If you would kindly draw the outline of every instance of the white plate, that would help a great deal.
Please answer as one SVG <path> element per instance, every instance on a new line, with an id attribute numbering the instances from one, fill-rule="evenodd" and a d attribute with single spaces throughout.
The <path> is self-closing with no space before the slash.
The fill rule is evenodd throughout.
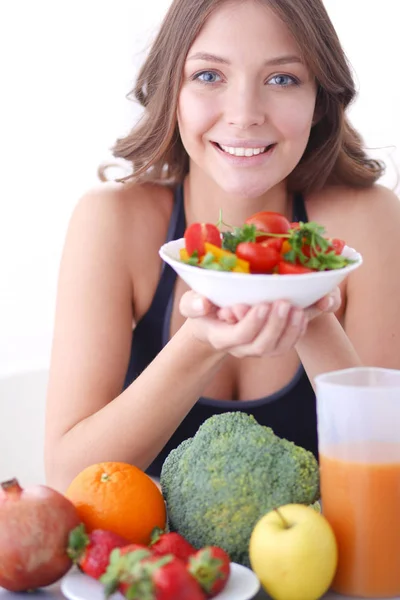
<path id="1" fill-rule="evenodd" d="M 209 270 L 186 264 L 179 260 L 179 250 L 185 246 L 185 242 L 182 238 L 164 244 L 159 251 L 161 258 L 173 268 L 181 279 L 185 281 L 191 289 L 206 297 L 217 306 L 227 306 L 239 303 L 251 305 L 261 302 L 271 302 L 281 299 L 286 299 L 296 306 L 304 308 L 312 304 L 330 292 L 354 270 L 362 264 L 362 256 L 352 248 L 345 246 L 341 254 L 355 262 L 341 269 L 297 275 L 247 274 Z"/>
<path id="2" fill-rule="evenodd" d="M 231 563 L 231 573 L 228 581 L 223 591 L 219 594 L 214 596 L 214 600 L 251 600 L 259 590 L 260 583 L 256 575 L 248 568 L 235 563 Z M 63 579 L 61 583 L 61 589 L 63 594 L 70 600 L 104 600 L 103 585 L 99 582 L 76 570 L 71 570 Z M 124 600 L 121 594 L 117 593 L 110 597 L 113 600 Z"/>

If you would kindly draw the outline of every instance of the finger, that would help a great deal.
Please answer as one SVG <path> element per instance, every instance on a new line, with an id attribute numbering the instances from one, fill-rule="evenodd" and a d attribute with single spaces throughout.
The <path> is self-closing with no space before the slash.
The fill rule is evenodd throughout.
<path id="1" fill-rule="evenodd" d="M 320 300 L 306 310 L 306 315 L 309 321 L 311 320 L 319 315 L 323 312 L 336 312 L 340 308 L 341 304 L 341 292 L 339 287 L 337 287 L 329 294 L 320 299 Z"/>
<path id="2" fill-rule="evenodd" d="M 318 301 L 315 305 L 316 308 L 324 312 L 336 312 L 340 306 L 341 302 L 341 295 L 340 288 L 336 287 L 331 293 L 325 296 Z"/>
<path id="3" fill-rule="evenodd" d="M 248 345 L 256 338 L 267 322 L 269 313 L 271 309 L 270 305 L 260 304 L 250 308 L 242 320 L 233 325 L 217 320 L 213 321 L 208 333 L 211 344 L 217 349 L 233 348 L 237 346 Z"/>
<path id="4" fill-rule="evenodd" d="M 247 314 L 249 311 L 251 307 L 250 305 L 242 304 L 237 304 L 232 307 L 233 312 L 235 316 L 238 321 L 242 320 Z"/>
<path id="5" fill-rule="evenodd" d="M 231 307 L 223 307 L 219 309 L 218 308 L 217 315 L 218 319 L 222 321 L 224 321 L 228 323 L 236 323 L 238 319 L 236 317 Z"/>
<path id="6" fill-rule="evenodd" d="M 215 312 L 216 308 L 208 299 L 202 296 L 191 290 L 182 295 L 179 305 L 179 309 L 182 315 L 187 318 L 193 318 L 207 315 Z"/>
<path id="7" fill-rule="evenodd" d="M 286 301 L 276 301 L 271 308 L 269 316 L 264 326 L 260 332 L 250 343 L 234 349 L 234 356 L 240 357 L 247 356 L 260 356 L 274 352 L 287 325 L 288 320 L 291 307 L 290 303 Z"/>
<path id="8" fill-rule="evenodd" d="M 304 310 L 297 308 L 292 308 L 285 328 L 273 352 L 274 355 L 284 354 L 294 347 L 299 340 L 304 334 L 306 330 L 308 322 Z"/>
<path id="9" fill-rule="evenodd" d="M 238 304 L 230 307 L 224 307 L 218 310 L 217 316 L 222 320 L 231 323 L 235 323 L 243 319 L 250 309 L 251 307 L 248 305 L 242 304 Z"/>

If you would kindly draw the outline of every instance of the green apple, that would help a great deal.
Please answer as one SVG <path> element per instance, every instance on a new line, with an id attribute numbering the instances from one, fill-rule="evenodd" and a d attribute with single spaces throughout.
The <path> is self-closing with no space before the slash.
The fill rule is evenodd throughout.
<path id="1" fill-rule="evenodd" d="M 266 592 L 275 600 L 317 600 L 327 591 L 331 584 L 337 567 L 338 552 L 336 540 L 332 529 L 325 517 L 311 507 L 299 504 L 288 504 L 271 511 L 262 517 L 255 526 L 250 539 L 249 550 L 251 566 Z"/>

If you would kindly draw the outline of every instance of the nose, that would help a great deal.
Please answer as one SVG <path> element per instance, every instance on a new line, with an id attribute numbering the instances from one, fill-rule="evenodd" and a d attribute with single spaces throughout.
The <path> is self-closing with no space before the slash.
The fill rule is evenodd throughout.
<path id="1" fill-rule="evenodd" d="M 240 89 L 230 90 L 229 97 L 226 107 L 225 113 L 228 124 L 239 129 L 247 129 L 253 126 L 259 126 L 265 123 L 266 119 L 266 108 L 262 100 L 262 94 L 248 86 L 244 86 Z"/>

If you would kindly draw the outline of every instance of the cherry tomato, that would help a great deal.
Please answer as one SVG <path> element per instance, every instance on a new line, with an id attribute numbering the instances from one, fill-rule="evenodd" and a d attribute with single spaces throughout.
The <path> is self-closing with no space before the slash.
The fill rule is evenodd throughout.
<path id="1" fill-rule="evenodd" d="M 340 255 L 342 252 L 346 244 L 344 240 L 334 238 L 330 240 L 332 247 L 335 252 L 335 254 Z"/>
<path id="2" fill-rule="evenodd" d="M 311 246 L 308 244 L 304 244 L 302 247 L 302 253 L 308 258 L 312 257 L 311 256 Z M 317 246 L 317 250 L 319 253 L 320 249 L 319 246 Z"/>
<path id="3" fill-rule="evenodd" d="M 301 274 L 314 272 L 312 270 L 301 265 L 299 265 L 284 261 L 280 261 L 278 267 L 278 273 L 282 275 L 289 274 Z"/>
<path id="4" fill-rule="evenodd" d="M 268 233 L 287 233 L 291 225 L 289 221 L 281 213 L 266 211 L 261 211 L 251 216 L 246 220 L 246 224 L 255 225 L 257 230 Z M 268 239 L 268 236 L 257 236 L 257 243 Z"/>
<path id="5" fill-rule="evenodd" d="M 284 241 L 284 240 L 285 239 L 281 238 L 270 237 L 268 238 L 261 242 L 260 241 L 261 245 L 269 247 L 274 248 L 279 252 L 281 252 Z"/>
<path id="6" fill-rule="evenodd" d="M 291 222 L 290 224 L 290 228 L 293 229 L 299 229 L 300 225 L 299 222 Z"/>
<path id="7" fill-rule="evenodd" d="M 205 242 L 210 243 L 220 248 L 221 246 L 221 237 L 219 229 L 215 225 L 208 223 L 192 223 L 185 231 L 184 236 L 186 249 L 190 257 L 196 250 L 199 257 L 203 256 L 206 252 L 205 247 Z"/>
<path id="8" fill-rule="evenodd" d="M 237 245 L 236 253 L 238 257 L 249 262 L 251 273 L 267 274 L 272 272 L 273 268 L 277 265 L 281 257 L 279 251 L 275 248 L 262 244 L 254 242 L 243 242 Z"/>
<path id="9" fill-rule="evenodd" d="M 337 238 L 333 238 L 328 240 L 330 244 L 325 253 L 328 253 L 334 251 L 336 255 L 340 255 L 345 245 L 345 241 Z M 304 244 L 302 248 L 302 252 L 306 257 L 310 258 L 311 254 L 310 244 Z M 320 252 L 320 247 L 317 245 L 317 251 Z"/>

